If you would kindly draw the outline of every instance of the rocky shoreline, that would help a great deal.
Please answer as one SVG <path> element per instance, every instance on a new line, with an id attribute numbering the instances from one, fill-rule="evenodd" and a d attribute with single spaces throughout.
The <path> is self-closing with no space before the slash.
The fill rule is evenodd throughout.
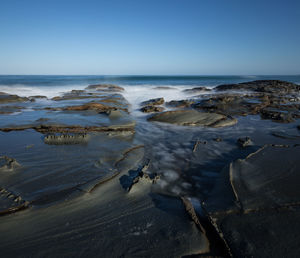
<path id="1" fill-rule="evenodd" d="M 300 142 L 299 126 L 300 110 L 300 85 L 276 80 L 263 80 L 237 84 L 220 85 L 212 89 L 198 87 L 182 90 L 187 99 L 167 101 L 162 97 L 141 102 L 137 111 L 144 115 L 139 118 L 132 116 L 132 106 L 124 96 L 125 88 L 111 84 L 95 84 L 87 86 L 84 90 L 73 90 L 50 99 L 44 96 L 22 97 L 1 92 L 0 97 L 0 216 L 0 232 L 3 237 L 0 241 L 0 249 L 4 256 L 19 256 L 25 252 L 31 256 L 73 255 L 80 250 L 85 250 L 81 255 L 93 255 L 101 253 L 103 257 L 159 256 L 164 257 L 206 256 L 219 257 L 261 256 L 266 257 L 296 256 L 299 252 L 298 215 L 300 204 L 298 189 Z M 155 90 L 180 90 L 172 87 L 159 87 Z M 40 229 L 28 230 L 35 223 L 39 223 Z M 18 230 L 19 234 L 16 238 L 13 233 Z"/>

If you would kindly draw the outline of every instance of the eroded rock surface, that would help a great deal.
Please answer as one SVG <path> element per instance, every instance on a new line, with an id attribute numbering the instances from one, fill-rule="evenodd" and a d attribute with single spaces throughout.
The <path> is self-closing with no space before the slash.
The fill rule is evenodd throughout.
<path id="1" fill-rule="evenodd" d="M 141 111 L 145 113 L 161 112 L 165 110 L 163 109 L 165 108 L 156 106 L 148 105 L 150 106 L 145 106 L 141 108 Z"/>
<path id="2" fill-rule="evenodd" d="M 213 192 L 206 202 L 204 206 L 217 230 L 227 243 L 233 256 L 272 256 L 280 257 L 286 255 L 286 248 L 289 248 L 288 252 L 290 256 L 297 255 L 300 250 L 296 243 L 299 239 L 299 224 L 300 194 L 297 182 L 300 180 L 299 166 L 300 166 L 299 160 L 300 146 L 288 147 L 264 146 L 256 152 L 250 155 L 245 159 L 236 161 L 232 163 L 222 172 Z M 280 238 L 281 235 L 289 236 L 294 235 L 293 241 L 288 237 Z M 284 222 L 288 220 L 288 224 Z"/>
<path id="3" fill-rule="evenodd" d="M 175 107 L 180 108 L 191 107 L 191 105 L 195 103 L 195 100 L 173 100 L 166 103 L 166 105 L 170 107 Z"/>
<path id="4" fill-rule="evenodd" d="M 96 93 L 80 90 L 73 90 L 58 97 L 52 98 L 53 104 L 51 107 L 44 105 L 49 105 L 49 101 L 36 103 L 34 108 L 31 109 L 31 113 L 25 113 L 26 106 L 17 108 L 21 111 L 13 117 L 8 115 L 17 109 L 12 106 L 0 107 L 0 115 L 2 110 L 2 119 L 0 123 L 0 130 L 6 132 L 16 130 L 22 130 L 33 129 L 39 132 L 46 133 L 84 133 L 93 131 L 98 132 L 104 131 L 111 132 L 116 132 L 129 131 L 134 132 L 135 123 L 129 113 L 129 104 L 125 98 L 119 94 L 106 92 Z"/>
<path id="5" fill-rule="evenodd" d="M 220 91 L 235 90 L 243 90 L 260 92 L 269 93 L 282 93 L 299 92 L 300 88 L 300 86 L 296 84 L 284 81 L 276 80 L 258 80 L 254 81 L 236 84 L 229 84 L 221 85 L 216 87 L 216 90 Z"/>
<path id="6" fill-rule="evenodd" d="M 22 102 L 29 101 L 29 98 L 23 97 L 17 96 L 19 95 L 14 95 L 8 94 L 4 92 L 0 92 L 0 104 L 7 103 L 18 102 Z"/>
<path id="7" fill-rule="evenodd" d="M 90 86 L 86 87 L 86 90 L 95 90 L 100 91 L 113 92 L 117 92 L 124 91 L 124 88 L 121 87 L 113 84 L 96 84 L 94 85 L 88 85 Z"/>
<path id="8" fill-rule="evenodd" d="M 44 141 L 47 144 L 53 144 L 57 145 L 64 144 L 80 144 L 87 143 L 90 137 L 86 134 L 61 134 L 57 135 L 49 135 L 45 136 Z"/>
<path id="9" fill-rule="evenodd" d="M 0 187 L 0 216 L 1 216 L 13 213 L 28 208 L 30 203 L 29 202 L 22 199 L 22 197 L 15 194 L 7 189 L 3 188 Z"/>
<path id="10" fill-rule="evenodd" d="M 1 156 L 0 159 L 0 172 L 10 172 L 15 170 L 21 167 L 21 166 L 17 161 L 16 159 L 6 156 Z"/>
<path id="11" fill-rule="evenodd" d="M 142 102 L 141 105 L 144 106 L 151 106 L 151 105 L 153 106 L 160 105 L 164 104 L 164 98 L 158 98 L 154 99 L 151 99 L 147 101 Z"/>
<path id="12" fill-rule="evenodd" d="M 210 112 L 216 112 L 222 114 L 234 116 L 236 115 L 243 116 L 259 114 L 264 119 L 269 119 L 278 122 L 289 123 L 294 121 L 294 119 L 300 117 L 299 90 L 300 86 L 295 84 L 281 81 L 252 81 L 254 82 L 228 85 L 221 85 L 216 87 L 217 91 L 223 91 L 226 93 L 221 93 L 205 96 L 197 101 L 194 100 L 194 104 L 190 105 L 194 108 Z M 247 90 L 247 93 L 237 92 L 241 90 Z"/>
<path id="13" fill-rule="evenodd" d="M 220 114 L 212 113 L 199 112 L 195 110 L 178 110 L 174 111 L 168 111 L 154 115 L 147 120 L 152 121 L 181 125 L 188 126 L 204 126 L 217 127 L 228 126 L 236 124 L 237 120 L 233 118 L 230 118 Z"/>
<path id="14" fill-rule="evenodd" d="M 191 89 L 186 89 L 182 91 L 189 94 L 195 94 L 204 92 L 208 92 L 212 90 L 205 87 L 195 87 Z"/>

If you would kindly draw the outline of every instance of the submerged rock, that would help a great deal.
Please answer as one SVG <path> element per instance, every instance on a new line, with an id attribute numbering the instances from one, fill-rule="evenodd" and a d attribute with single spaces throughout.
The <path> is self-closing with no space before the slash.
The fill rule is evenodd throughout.
<path id="1" fill-rule="evenodd" d="M 273 136 L 285 139 L 293 139 L 295 140 L 300 139 L 300 135 L 296 135 L 290 134 L 284 131 L 276 131 L 271 133 Z"/>
<path id="2" fill-rule="evenodd" d="M 243 147 L 243 148 L 253 144 L 250 138 L 251 137 L 242 137 L 244 138 L 240 138 L 237 140 L 237 144 L 241 147 Z"/>
<path id="3" fill-rule="evenodd" d="M 16 159 L 8 157 L 9 156 L 1 156 L 0 159 L 0 172 L 10 172 L 15 170 L 21 167 L 21 166 L 17 161 Z"/>
<path id="4" fill-rule="evenodd" d="M 222 142 L 224 140 L 220 137 L 217 137 L 213 139 L 214 141 L 218 142 Z"/>
<path id="5" fill-rule="evenodd" d="M 203 145 L 207 144 L 207 141 L 203 141 L 197 140 L 194 145 L 193 148 L 193 152 L 196 152 L 199 144 L 205 144 Z"/>
<path id="6" fill-rule="evenodd" d="M 174 124 L 188 126 L 201 126 L 220 127 L 233 125 L 237 123 L 237 120 L 220 114 L 214 113 L 209 113 L 199 112 L 195 110 L 178 110 L 174 111 L 168 111 L 154 115 L 147 120 Z"/>
<path id="7" fill-rule="evenodd" d="M 20 112 L 23 108 L 24 107 L 18 106 L 0 106 L 0 114 L 11 114 L 16 112 Z"/>

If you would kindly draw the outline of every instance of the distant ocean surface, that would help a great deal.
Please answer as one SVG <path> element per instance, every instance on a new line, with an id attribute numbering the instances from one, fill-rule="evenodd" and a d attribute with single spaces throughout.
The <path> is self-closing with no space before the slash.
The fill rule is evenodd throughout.
<path id="1" fill-rule="evenodd" d="M 5 92 L 22 96 L 43 95 L 49 97 L 53 97 L 70 90 L 75 89 L 83 89 L 90 84 L 107 83 L 116 84 L 122 86 L 126 89 L 130 88 L 141 91 L 148 87 L 167 86 L 175 86 L 178 88 L 194 87 L 199 86 L 213 87 L 222 84 L 245 82 L 248 81 L 266 79 L 277 79 L 296 83 L 300 85 L 300 75 L 292 76 L 85 76 L 77 75 L 79 76 L 31 75 L 22 76 L 20 75 L 0 75 L 0 92 Z"/>

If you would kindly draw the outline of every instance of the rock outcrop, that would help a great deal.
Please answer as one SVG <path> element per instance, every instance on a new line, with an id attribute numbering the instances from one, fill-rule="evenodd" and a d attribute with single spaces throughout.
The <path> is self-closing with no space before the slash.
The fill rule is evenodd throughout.
<path id="1" fill-rule="evenodd" d="M 144 106 L 151 106 L 151 105 L 153 106 L 160 105 L 164 104 L 164 98 L 154 98 L 156 99 L 151 99 L 147 101 L 142 102 L 141 105 Z"/>
<path id="2" fill-rule="evenodd" d="M 288 249 L 289 256 L 297 256 L 300 250 L 298 244 L 299 241 L 298 226 L 300 222 L 300 194 L 298 184 L 300 175 L 298 172 L 300 165 L 298 155 L 300 151 L 299 146 L 295 147 L 286 147 L 264 146 L 256 152 L 251 154 L 244 160 L 238 160 L 232 163 L 222 171 L 213 191 L 205 203 L 204 208 L 207 212 L 211 222 L 225 241 L 231 252 L 234 257 L 247 256 L 251 257 L 262 256 L 280 257 L 285 255 Z M 287 237 L 281 238 L 278 236 L 294 236 L 293 238 Z"/>
<path id="3" fill-rule="evenodd" d="M 168 111 L 154 115 L 147 120 L 153 121 L 173 124 L 187 126 L 202 126 L 217 127 L 230 126 L 236 124 L 238 120 L 219 114 L 215 113 L 211 113 L 199 112 L 195 110 L 178 110 L 174 111 Z"/>
<path id="4" fill-rule="evenodd" d="M 142 112 L 147 113 L 160 112 L 164 111 L 164 108 L 163 107 L 148 105 L 150 106 L 145 106 L 140 109 Z"/>
<path id="5" fill-rule="evenodd" d="M 243 90 L 259 92 L 268 93 L 285 93 L 299 92 L 300 88 L 300 85 L 294 84 L 294 83 L 277 80 L 258 80 L 254 81 L 236 84 L 230 84 L 220 85 L 215 88 L 218 91 L 239 90 Z"/>
<path id="6" fill-rule="evenodd" d="M 190 89 L 186 89 L 182 91 L 188 94 L 194 94 L 206 92 L 210 92 L 212 90 L 205 87 L 197 87 Z"/>
<path id="7" fill-rule="evenodd" d="M 10 103 L 15 102 L 23 102 L 30 101 L 30 99 L 26 97 L 21 97 L 17 95 L 12 95 L 4 92 L 0 92 L 0 104 Z"/>
<path id="8" fill-rule="evenodd" d="M 0 159 L 0 172 L 11 172 L 21 167 L 21 166 L 17 161 L 16 159 L 6 156 L 1 156 Z"/>
<path id="9" fill-rule="evenodd" d="M 124 91 L 124 88 L 121 87 L 113 84 L 97 84 L 93 85 L 90 85 L 84 89 L 88 90 L 92 90 L 108 92 L 117 92 Z"/>

